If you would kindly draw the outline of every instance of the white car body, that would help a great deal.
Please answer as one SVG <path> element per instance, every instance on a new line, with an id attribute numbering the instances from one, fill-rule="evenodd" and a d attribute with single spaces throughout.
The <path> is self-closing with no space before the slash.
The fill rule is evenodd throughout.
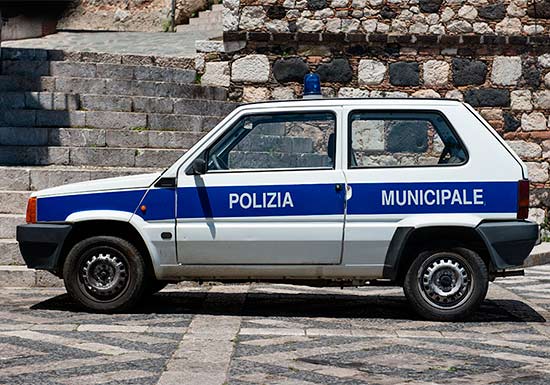
<path id="1" fill-rule="evenodd" d="M 145 243 L 157 280 L 329 280 L 340 281 L 391 279 L 395 276 L 393 249 L 398 229 L 447 228 L 475 229 L 483 223 L 517 221 L 517 209 L 511 209 L 514 197 L 503 197 L 498 194 L 500 184 L 507 186 L 528 178 L 526 166 L 489 124 L 470 107 L 458 101 L 413 99 L 316 99 L 310 100 L 256 103 L 237 108 L 163 173 L 115 178 L 67 185 L 36 192 L 38 223 L 67 223 L 72 225 L 89 221 L 126 222 L 134 228 Z M 215 142 L 240 118 L 250 113 L 330 111 L 336 116 L 336 153 L 333 169 L 303 169 L 232 170 L 188 176 L 187 171 L 199 154 Z M 443 115 L 454 129 L 467 150 L 468 158 L 463 165 L 443 166 L 348 168 L 348 115 L 353 110 L 376 111 L 432 111 Z M 327 186 L 341 186 L 342 210 L 332 200 Z M 399 194 L 410 190 L 407 203 L 399 206 Z M 159 187 L 159 181 L 177 181 L 177 186 Z M 374 204 L 375 194 L 382 195 L 383 204 Z M 411 205 L 410 199 L 422 201 L 422 205 Z M 514 266 L 500 265 L 497 270 Z"/>

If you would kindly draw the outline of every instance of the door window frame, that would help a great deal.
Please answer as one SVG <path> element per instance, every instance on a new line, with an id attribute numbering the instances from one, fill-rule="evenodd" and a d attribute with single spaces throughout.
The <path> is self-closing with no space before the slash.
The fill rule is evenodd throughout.
<path id="1" fill-rule="evenodd" d="M 347 146 L 344 146 L 346 151 L 344 164 L 347 171 L 355 170 L 376 169 L 389 169 L 404 168 L 408 169 L 438 167 L 459 167 L 467 165 L 470 159 L 467 147 L 460 136 L 457 131 L 442 111 L 430 109 L 408 109 L 410 110 L 385 108 L 375 109 L 354 108 L 348 110 L 345 116 Z M 427 165 L 397 165 L 375 166 L 351 166 L 353 150 L 352 147 L 352 121 L 351 116 L 356 113 L 375 114 L 436 114 L 443 119 L 463 150 L 465 155 L 465 161 L 458 163 L 454 163 Z M 437 132 L 436 128 L 433 129 Z"/>
<path id="2" fill-rule="evenodd" d="M 342 106 L 327 106 L 325 107 L 313 107 L 275 108 L 265 108 L 249 110 L 245 110 L 238 114 L 225 125 L 206 143 L 198 150 L 198 154 L 193 156 L 179 168 L 178 173 L 182 170 L 187 170 L 194 160 L 201 157 L 207 161 L 208 151 L 214 146 L 237 124 L 245 117 L 254 115 L 297 114 L 319 114 L 323 113 L 330 114 L 334 117 L 335 151 L 334 162 L 332 167 L 311 167 L 289 168 L 268 168 L 246 169 L 220 170 L 207 170 L 206 175 L 216 175 L 232 173 L 275 172 L 284 172 L 320 170 L 325 170 L 330 171 L 342 169 L 345 162 L 343 160 L 344 153 L 342 143 L 344 143 L 343 138 L 342 119 Z"/>

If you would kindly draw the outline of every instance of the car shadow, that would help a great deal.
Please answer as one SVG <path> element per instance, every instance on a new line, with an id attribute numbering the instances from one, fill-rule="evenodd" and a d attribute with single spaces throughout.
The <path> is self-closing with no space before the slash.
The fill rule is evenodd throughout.
<path id="1" fill-rule="evenodd" d="M 310 293 L 283 294 L 279 293 L 247 293 L 245 301 L 241 304 L 238 295 L 229 293 L 210 293 L 207 302 L 205 292 L 186 292 L 165 290 L 146 299 L 138 306 L 125 314 L 199 314 L 252 317 L 288 317 L 350 319 L 373 319 L 422 320 L 410 308 L 404 296 L 387 296 Z M 463 322 L 546 322 L 545 318 L 526 303 L 515 300 L 495 300 L 491 299 L 483 302 L 479 310 Z M 30 309 L 74 312 L 85 312 L 66 293 L 33 305 Z"/>

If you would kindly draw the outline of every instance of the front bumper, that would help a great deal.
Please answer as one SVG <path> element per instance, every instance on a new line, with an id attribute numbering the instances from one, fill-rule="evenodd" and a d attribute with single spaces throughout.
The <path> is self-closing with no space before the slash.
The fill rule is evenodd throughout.
<path id="1" fill-rule="evenodd" d="M 529 255 L 537 242 L 539 234 L 539 228 L 536 223 L 525 221 L 512 221 L 508 222 L 488 222 L 480 224 L 476 229 L 485 242 L 490 254 L 492 262 L 496 270 L 500 270 L 522 266 L 524 261 Z"/>
<path id="2" fill-rule="evenodd" d="M 56 272 L 62 247 L 72 227 L 70 224 L 28 224 L 17 226 L 17 231 L 16 238 L 19 244 L 20 251 L 27 266 L 31 268 Z"/>

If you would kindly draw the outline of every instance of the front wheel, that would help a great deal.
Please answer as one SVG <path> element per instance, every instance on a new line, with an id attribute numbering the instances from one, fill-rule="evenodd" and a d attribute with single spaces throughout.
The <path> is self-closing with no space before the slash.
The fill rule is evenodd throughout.
<path id="1" fill-rule="evenodd" d="M 146 264 L 142 255 L 132 244 L 122 238 L 107 236 L 94 236 L 79 242 L 71 249 L 64 263 L 63 274 L 66 289 L 71 297 L 88 310 L 103 312 L 118 312 L 126 310 L 134 306 L 142 297 L 146 284 Z"/>
<path id="2" fill-rule="evenodd" d="M 405 294 L 414 310 L 421 316 L 430 320 L 449 321 L 463 319 L 476 310 L 485 297 L 488 289 L 488 273 L 486 265 L 477 253 L 465 248 L 454 248 L 447 250 L 429 251 L 420 253 L 410 266 L 405 278 L 403 287 Z"/>

